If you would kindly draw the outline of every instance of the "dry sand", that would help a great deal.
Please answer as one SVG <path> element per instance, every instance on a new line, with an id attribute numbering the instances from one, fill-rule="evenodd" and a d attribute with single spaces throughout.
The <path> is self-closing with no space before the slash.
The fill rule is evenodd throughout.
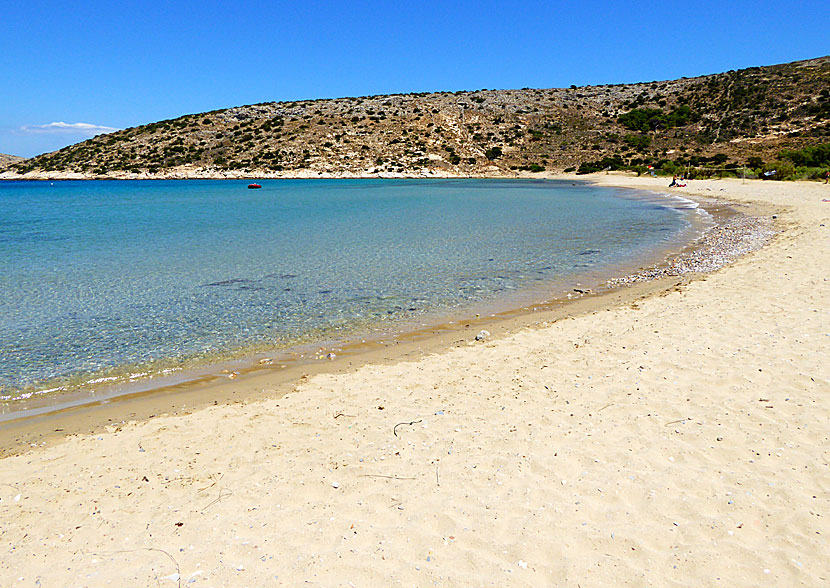
<path id="1" fill-rule="evenodd" d="M 481 586 L 710 586 L 817 586 L 830 584 L 830 365 L 830 201 L 830 187 L 815 183 L 699 181 L 682 191 L 773 206 L 783 230 L 770 245 L 706 277 L 639 301 L 477 342 L 468 342 L 425 357 L 302 379 L 289 396 L 128 423 L 91 436 L 76 436 L 2 460 L 0 471 L 0 586 L 294 586 Z M 663 189 L 665 179 L 595 176 L 599 183 Z"/>

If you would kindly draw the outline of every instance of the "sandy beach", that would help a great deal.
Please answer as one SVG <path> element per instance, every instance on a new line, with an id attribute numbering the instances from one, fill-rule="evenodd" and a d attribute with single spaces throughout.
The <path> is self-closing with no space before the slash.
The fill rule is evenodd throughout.
<path id="1" fill-rule="evenodd" d="M 555 321 L 541 320 L 476 341 L 469 335 L 395 359 L 298 377 L 287 394 L 266 379 L 254 380 L 258 394 L 240 402 L 220 394 L 224 402 L 191 411 L 181 397 L 167 396 L 168 414 L 102 425 L 93 433 L 50 438 L 0 461 L 0 586 L 612 586 L 821 586 L 830 583 L 830 363 L 830 201 L 830 186 L 817 183 L 710 180 L 689 182 L 682 195 L 720 198 L 774 215 L 779 233 L 770 244 L 713 273 Z M 598 174 L 589 179 L 602 184 L 665 191 L 668 179 Z"/>

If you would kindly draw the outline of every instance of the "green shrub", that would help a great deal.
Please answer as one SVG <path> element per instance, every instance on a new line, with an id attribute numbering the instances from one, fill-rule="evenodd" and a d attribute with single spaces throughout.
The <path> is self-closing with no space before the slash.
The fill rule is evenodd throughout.
<path id="1" fill-rule="evenodd" d="M 502 150 L 497 146 L 495 146 L 485 151 L 485 156 L 491 161 L 496 159 L 502 156 L 503 154 Z"/>
<path id="2" fill-rule="evenodd" d="M 653 121 L 659 122 L 663 114 L 662 109 L 641 109 L 637 108 L 619 116 L 617 120 L 622 125 L 628 129 L 643 132 L 653 131 L 654 125 Z"/>
<path id="3" fill-rule="evenodd" d="M 629 129 L 642 132 L 654 131 L 659 128 L 667 129 L 688 124 L 698 118 L 687 105 L 681 105 L 669 113 L 664 113 L 663 109 L 655 108 L 636 108 L 619 116 L 617 120 L 620 124 Z"/>
<path id="4" fill-rule="evenodd" d="M 674 175 L 682 172 L 683 168 L 674 162 L 672 161 L 662 161 L 657 165 L 659 166 L 658 170 L 663 174 L 668 175 Z"/>
<path id="5" fill-rule="evenodd" d="M 611 157 L 605 157 L 600 160 L 591 162 L 585 162 L 580 165 L 576 173 L 579 175 L 583 174 L 599 172 L 607 169 L 613 171 L 619 170 L 625 168 L 625 163 L 618 154 Z"/>
<path id="6" fill-rule="evenodd" d="M 774 170 L 776 172 L 774 176 L 768 176 L 769 178 L 779 180 L 793 179 L 795 175 L 795 167 L 791 162 L 778 160 L 769 163 L 764 166 L 764 172 L 769 172 Z"/>
<path id="7" fill-rule="evenodd" d="M 747 163 L 748 167 L 755 169 L 761 169 L 764 165 L 762 158 L 755 156 L 747 158 Z"/>
<path id="8" fill-rule="evenodd" d="M 697 118 L 692 112 L 689 106 L 685 105 L 681 105 L 675 109 L 665 117 L 665 123 L 668 128 L 683 126 L 693 121 Z"/>
<path id="9" fill-rule="evenodd" d="M 651 144 L 651 138 L 646 135 L 639 134 L 628 134 L 623 137 L 623 142 L 628 146 L 639 151 L 645 151 Z"/>
<path id="10" fill-rule="evenodd" d="M 811 168 L 805 168 L 807 169 L 800 168 L 798 169 L 803 169 L 802 176 L 804 179 L 819 180 L 825 180 L 825 175 L 830 169 L 817 167 L 813 167 Z"/>
<path id="11" fill-rule="evenodd" d="M 830 165 L 830 144 L 819 144 L 821 145 L 809 146 L 795 150 L 784 150 L 779 153 L 779 157 L 783 160 L 787 160 L 791 162 L 796 166 L 815 167 L 820 167 Z"/>

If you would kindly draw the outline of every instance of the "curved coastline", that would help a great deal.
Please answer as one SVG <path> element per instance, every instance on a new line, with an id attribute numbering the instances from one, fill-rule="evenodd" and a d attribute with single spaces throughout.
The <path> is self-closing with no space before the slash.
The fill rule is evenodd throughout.
<path id="1" fill-rule="evenodd" d="M 111 400 L 115 397 L 203 380 L 212 376 L 232 375 L 266 367 L 272 363 L 277 365 L 307 363 L 332 351 L 341 356 L 342 348 L 353 349 L 365 340 L 376 342 L 385 338 L 408 339 L 410 334 L 439 329 L 444 325 L 478 316 L 499 317 L 511 316 L 529 306 L 549 306 L 582 294 L 573 292 L 570 286 L 577 286 L 579 290 L 593 289 L 607 278 L 625 273 L 634 263 L 617 261 L 616 265 L 601 261 L 599 269 L 570 270 L 565 277 L 547 277 L 542 281 L 532 281 L 530 275 L 519 289 L 503 288 L 501 294 L 487 293 L 481 300 L 471 299 L 458 305 L 432 304 L 426 312 L 361 326 L 354 325 L 342 330 L 309 332 L 307 336 L 289 338 L 285 344 L 258 343 L 221 353 L 187 356 L 165 360 L 163 352 L 152 362 L 107 366 L 98 371 L 59 378 L 19 392 L 0 393 L 0 423 L 26 415 L 32 415 L 86 403 L 98 403 Z M 669 240 L 634 260 L 638 264 L 660 260 L 664 255 L 706 224 L 706 219 L 697 215 L 685 214 L 689 229 L 678 229 Z M 637 192 L 630 194 L 617 194 L 613 197 L 646 202 L 667 210 L 686 210 L 688 203 L 673 198 Z M 509 189 L 536 186 L 536 182 L 521 179 L 516 185 L 511 179 L 505 184 Z M 594 264 L 589 257 L 586 262 L 576 262 L 588 268 Z M 561 185 L 551 184 L 553 190 L 559 190 Z"/>
<path id="2" fill-rule="evenodd" d="M 400 345 L 383 349 L 376 361 L 300 376 L 282 391 L 266 379 L 229 393 L 228 402 L 195 410 L 174 393 L 164 403 L 156 396 L 157 417 L 87 423 L 95 433 L 66 436 L 60 419 L 50 420 L 52 437 L 28 437 L 38 448 L 4 459 L 0 474 L 0 510 L 7 515 L 2 534 L 10 551 L 0 564 L 0 584 L 13 584 L 24 570 L 45 585 L 85 582 L 146 585 L 195 579 L 217 585 L 268 584 L 274 579 L 330 585 L 450 584 L 476 585 L 494 581 L 526 586 L 563 584 L 822 585 L 830 575 L 827 544 L 830 475 L 823 452 L 830 423 L 830 369 L 822 352 L 827 340 L 830 252 L 830 206 L 821 184 L 697 182 L 693 189 L 705 198 L 712 193 L 762 215 L 776 215 L 777 236 L 765 246 L 712 273 L 631 285 L 592 309 L 585 298 L 572 316 L 545 324 L 540 315 L 482 342 L 471 342 L 472 329 L 450 334 L 443 347 L 400 353 Z M 662 190 L 662 180 L 595 175 L 594 182 Z"/>
<path id="3" fill-rule="evenodd" d="M 683 242 L 657 250 L 611 272 L 589 273 L 548 283 L 542 289 L 545 299 L 520 293 L 511 304 L 502 300 L 433 315 L 431 321 L 414 320 L 380 332 L 361 332 L 347 339 L 321 338 L 308 343 L 242 355 L 231 359 L 207 362 L 186 368 L 144 371 L 141 367 L 121 377 L 97 376 L 73 388 L 60 388 L 34 391 L 4 403 L 12 411 L 0 414 L 0 456 L 13 447 L 4 441 L 3 428 L 45 430 L 38 423 L 71 417 L 79 412 L 81 427 L 71 426 L 70 431 L 93 430 L 94 426 L 123 420 L 118 413 L 124 403 L 141 405 L 137 412 L 129 408 L 129 418 L 147 418 L 173 410 L 179 399 L 191 410 L 212 404 L 261 398 L 259 392 L 241 393 L 239 389 L 272 385 L 286 391 L 300 378 L 310 374 L 342 371 L 344 362 L 349 366 L 370 364 L 377 361 L 394 361 L 417 353 L 436 352 L 474 336 L 480 329 L 507 334 L 525 326 L 545 324 L 675 287 L 695 276 L 714 271 L 764 244 L 773 233 L 756 210 L 751 215 L 734 211 L 729 201 L 709 195 L 693 199 L 650 187 L 609 184 L 610 188 L 621 188 L 630 192 L 619 196 L 646 200 L 668 208 L 697 210 L 706 216 L 701 225 L 691 225 Z M 573 181 L 571 177 L 548 174 L 543 178 L 599 185 L 597 178 Z M 330 356 L 337 362 L 321 361 Z"/>

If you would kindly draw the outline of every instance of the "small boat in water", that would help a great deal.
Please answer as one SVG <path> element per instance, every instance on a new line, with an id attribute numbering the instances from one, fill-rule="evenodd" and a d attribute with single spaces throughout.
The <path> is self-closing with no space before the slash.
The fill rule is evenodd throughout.
<path id="1" fill-rule="evenodd" d="M 248 185 L 248 189 L 257 189 L 262 187 L 260 184 L 256 183 L 252 183 Z"/>

